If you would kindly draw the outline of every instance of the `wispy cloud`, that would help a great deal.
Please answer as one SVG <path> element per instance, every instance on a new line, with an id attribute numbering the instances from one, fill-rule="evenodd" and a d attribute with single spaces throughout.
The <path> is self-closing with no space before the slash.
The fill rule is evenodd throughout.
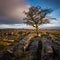
<path id="1" fill-rule="evenodd" d="M 33 27 L 25 24 L 1 24 L 0 27 L 0 29 L 7 28 L 15 28 L 16 29 L 20 28 L 31 29 L 35 29 Z M 52 23 L 54 24 L 44 24 L 38 27 L 41 29 L 60 29 L 60 24 L 56 24 Z"/>
<path id="2" fill-rule="evenodd" d="M 22 28 L 29 29 L 33 29 L 33 27 L 25 24 L 1 24 L 0 27 L 0 29 L 9 28 L 16 28 L 14 29 Z"/>

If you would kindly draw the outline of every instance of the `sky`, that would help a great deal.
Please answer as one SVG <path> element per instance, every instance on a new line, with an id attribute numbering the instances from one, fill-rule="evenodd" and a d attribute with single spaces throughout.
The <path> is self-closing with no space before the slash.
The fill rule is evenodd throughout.
<path id="1" fill-rule="evenodd" d="M 42 28 L 47 28 L 47 29 L 51 28 L 54 29 L 52 28 L 56 29 L 60 29 L 60 0 L 0 0 L 0 28 L 34 28 L 23 23 L 24 22 L 23 19 L 25 16 L 23 12 L 24 11 L 28 11 L 28 8 L 31 6 L 41 6 L 43 8 L 50 8 L 54 11 L 49 15 L 49 17 L 56 18 L 56 20 L 50 20 L 52 21 L 48 24 L 45 24 L 39 27 Z"/>

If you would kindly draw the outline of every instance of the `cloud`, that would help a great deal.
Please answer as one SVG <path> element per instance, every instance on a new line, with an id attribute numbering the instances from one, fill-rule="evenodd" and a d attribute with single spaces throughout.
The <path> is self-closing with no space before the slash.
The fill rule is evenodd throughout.
<path id="1" fill-rule="evenodd" d="M 29 29 L 33 29 L 33 27 L 25 24 L 1 24 L 0 27 L 0 29 L 9 28 L 16 28 L 14 29 L 22 28 Z"/>
<path id="2" fill-rule="evenodd" d="M 42 29 L 60 29 L 60 24 L 58 23 L 51 23 L 49 24 L 44 24 L 39 27 Z"/>
<path id="3" fill-rule="evenodd" d="M 19 24 L 23 22 L 23 18 L 26 16 L 24 14 L 23 11 L 28 11 L 28 9 L 31 6 L 27 3 L 27 0 L 0 0 L 0 28 L 32 28 L 31 26 L 28 26 L 24 24 Z M 60 21 L 60 18 L 58 20 L 52 20 L 50 24 L 45 24 L 41 26 L 41 28 L 48 28 L 48 27 L 60 27 L 60 22 L 59 21 Z M 58 12 L 60 9 L 55 10 L 52 14 L 50 15 L 56 17 L 56 14 L 60 13 Z M 57 11 L 58 13 L 56 13 Z M 54 15 L 55 14 L 55 16 Z M 60 15 L 59 16 L 60 17 Z M 35 1 L 35 0 L 34 0 Z M 56 14 L 55 13 L 56 13 Z"/>
<path id="4" fill-rule="evenodd" d="M 7 22 L 8 24 L 8 20 L 11 20 L 10 23 L 13 22 L 14 23 L 15 22 L 16 24 L 17 20 L 19 22 L 23 22 L 21 21 L 24 16 L 25 16 L 23 12 L 23 11 L 27 11 L 29 7 L 29 6 L 26 1 L 27 0 L 0 0 L 0 19 L 1 23 L 6 23 Z M 3 21 L 4 22 L 1 21 L 2 19 Z"/>
<path id="5" fill-rule="evenodd" d="M 15 28 L 16 29 L 20 28 L 23 29 L 21 28 L 28 29 L 35 29 L 33 27 L 22 23 L 20 24 L 0 24 L 0 29 L 9 28 Z M 41 29 L 60 29 L 60 24 L 55 25 L 57 24 L 44 24 L 38 27 Z"/>

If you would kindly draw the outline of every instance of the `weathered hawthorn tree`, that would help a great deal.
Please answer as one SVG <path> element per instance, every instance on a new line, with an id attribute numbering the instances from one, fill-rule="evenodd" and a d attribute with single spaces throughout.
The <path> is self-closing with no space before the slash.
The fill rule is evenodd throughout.
<path id="1" fill-rule="evenodd" d="M 30 7 L 28 12 L 24 12 L 26 16 L 24 19 L 26 24 L 30 25 L 34 27 L 35 27 L 37 35 L 38 35 L 39 26 L 42 24 L 44 24 L 49 23 L 49 19 L 45 16 L 48 16 L 46 15 L 52 12 L 52 10 L 50 9 L 42 9 L 41 7 L 37 7 L 31 6 L 33 7 Z"/>

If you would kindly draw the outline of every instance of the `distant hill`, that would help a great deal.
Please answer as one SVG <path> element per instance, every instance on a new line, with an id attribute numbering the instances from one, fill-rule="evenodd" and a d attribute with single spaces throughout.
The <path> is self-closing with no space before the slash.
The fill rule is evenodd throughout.
<path id="1" fill-rule="evenodd" d="M 49 28 L 45 27 L 40 29 L 45 29 L 43 30 L 47 29 L 50 30 L 48 29 L 53 30 L 60 30 L 60 27 L 47 27 Z"/>
<path id="2" fill-rule="evenodd" d="M 39 26 L 39 29 L 43 30 L 47 30 L 45 29 L 50 30 L 60 30 L 60 26 L 58 27 L 46 27 L 40 28 Z M 1 29 L 23 29 L 21 30 L 27 29 L 31 30 L 35 28 L 0 28 Z"/>

